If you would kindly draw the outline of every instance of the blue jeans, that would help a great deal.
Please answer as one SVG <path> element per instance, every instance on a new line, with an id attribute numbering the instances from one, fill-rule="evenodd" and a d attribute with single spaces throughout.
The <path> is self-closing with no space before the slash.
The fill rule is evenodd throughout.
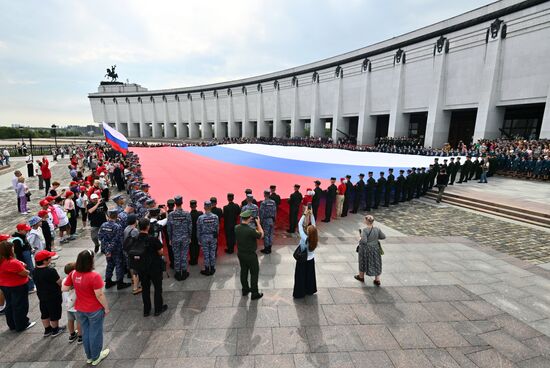
<path id="1" fill-rule="evenodd" d="M 480 178 L 480 182 L 483 183 L 487 183 L 487 172 L 482 172 Z"/>
<path id="2" fill-rule="evenodd" d="M 23 251 L 22 254 L 24 262 L 27 266 L 27 268 L 30 273 L 30 277 L 31 277 L 32 277 L 34 266 L 32 258 L 32 253 L 29 251 Z M 28 287 L 29 291 L 34 289 L 35 285 L 32 279 L 32 278 L 29 278 Z"/>
<path id="3" fill-rule="evenodd" d="M 95 360 L 99 357 L 103 347 L 103 325 L 105 313 L 103 309 L 93 312 L 83 312 L 77 311 L 77 320 L 80 322 L 82 330 L 83 344 L 87 359 L 91 359 Z"/>

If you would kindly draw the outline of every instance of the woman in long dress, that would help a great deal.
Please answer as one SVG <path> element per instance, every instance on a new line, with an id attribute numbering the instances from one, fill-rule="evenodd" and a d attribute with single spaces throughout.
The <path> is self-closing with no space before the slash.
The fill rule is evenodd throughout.
<path id="1" fill-rule="evenodd" d="M 377 287 L 381 285 L 380 276 L 382 272 L 382 265 L 381 248 L 379 240 L 386 238 L 385 234 L 377 227 L 373 227 L 374 217 L 370 215 L 365 217 L 366 228 L 362 229 L 358 252 L 359 274 L 354 276 L 355 279 L 361 282 L 365 282 L 364 278 L 365 274 L 368 276 L 374 276 L 375 278 L 373 282 Z"/>
<path id="2" fill-rule="evenodd" d="M 308 295 L 314 295 L 317 291 L 315 269 L 315 255 L 314 250 L 316 249 L 318 242 L 318 234 L 315 220 L 310 207 L 304 213 L 301 218 L 298 225 L 300 236 L 300 243 L 299 245 L 303 251 L 307 249 L 307 262 L 296 262 L 296 265 L 294 278 L 295 280 L 293 294 L 293 298 L 302 298 Z M 304 229 L 304 223 L 310 223 Z"/>

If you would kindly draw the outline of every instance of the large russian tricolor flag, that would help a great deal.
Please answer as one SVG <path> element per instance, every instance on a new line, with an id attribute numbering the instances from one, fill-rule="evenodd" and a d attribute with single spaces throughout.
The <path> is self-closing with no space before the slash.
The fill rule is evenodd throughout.
<path id="1" fill-rule="evenodd" d="M 103 129 L 105 137 L 106 142 L 110 144 L 113 149 L 120 152 L 124 155 L 126 155 L 128 148 L 128 141 L 126 137 L 121 133 L 108 125 L 107 123 L 103 122 Z"/>

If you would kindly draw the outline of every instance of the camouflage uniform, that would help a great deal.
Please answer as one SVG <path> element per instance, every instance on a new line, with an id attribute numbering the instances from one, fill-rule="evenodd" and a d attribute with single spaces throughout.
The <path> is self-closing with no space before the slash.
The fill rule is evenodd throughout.
<path id="1" fill-rule="evenodd" d="M 255 218 L 259 217 L 258 216 L 259 211 L 258 206 L 253 203 L 248 203 L 241 208 L 241 212 L 247 211 L 247 210 L 251 211 L 252 214 L 251 217 Z M 249 224 L 249 226 L 255 230 L 256 230 L 256 224 L 254 220 L 252 220 Z"/>
<path id="2" fill-rule="evenodd" d="M 192 221 L 190 213 L 179 208 L 176 208 L 175 210 L 168 214 L 167 227 L 168 237 L 170 240 L 174 255 L 174 270 L 177 272 L 185 272 L 187 269 L 187 262 L 190 242 L 192 231 Z"/>
<path id="3" fill-rule="evenodd" d="M 203 251 L 205 268 L 208 270 L 214 270 L 215 266 L 217 243 L 217 239 L 219 228 L 219 219 L 214 213 L 209 212 L 199 216 L 197 223 L 197 236 Z"/>
<path id="4" fill-rule="evenodd" d="M 117 223 L 113 221 L 107 221 L 101 225 L 98 234 L 98 239 L 101 245 L 101 252 L 105 254 L 107 262 L 105 276 L 106 281 L 111 281 L 114 269 L 116 268 L 116 278 L 118 282 L 122 282 L 124 275 L 123 252 L 122 253 L 123 237 L 123 228 Z"/>
<path id="5" fill-rule="evenodd" d="M 274 223 L 276 215 L 276 211 L 277 207 L 275 201 L 268 198 L 261 203 L 259 212 L 261 225 L 264 231 L 264 247 L 266 250 L 270 250 L 272 246 L 272 241 L 274 229 Z"/>

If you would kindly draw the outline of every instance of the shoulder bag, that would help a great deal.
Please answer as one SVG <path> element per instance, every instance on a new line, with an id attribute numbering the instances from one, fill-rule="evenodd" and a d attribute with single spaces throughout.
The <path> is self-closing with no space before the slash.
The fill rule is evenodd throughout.
<path id="1" fill-rule="evenodd" d="M 306 239 L 306 247 L 303 251 L 300 246 L 299 244 L 297 248 L 296 248 L 293 254 L 293 256 L 298 263 L 302 263 L 307 262 L 308 253 L 307 248 L 308 250 L 307 241 Z"/>

